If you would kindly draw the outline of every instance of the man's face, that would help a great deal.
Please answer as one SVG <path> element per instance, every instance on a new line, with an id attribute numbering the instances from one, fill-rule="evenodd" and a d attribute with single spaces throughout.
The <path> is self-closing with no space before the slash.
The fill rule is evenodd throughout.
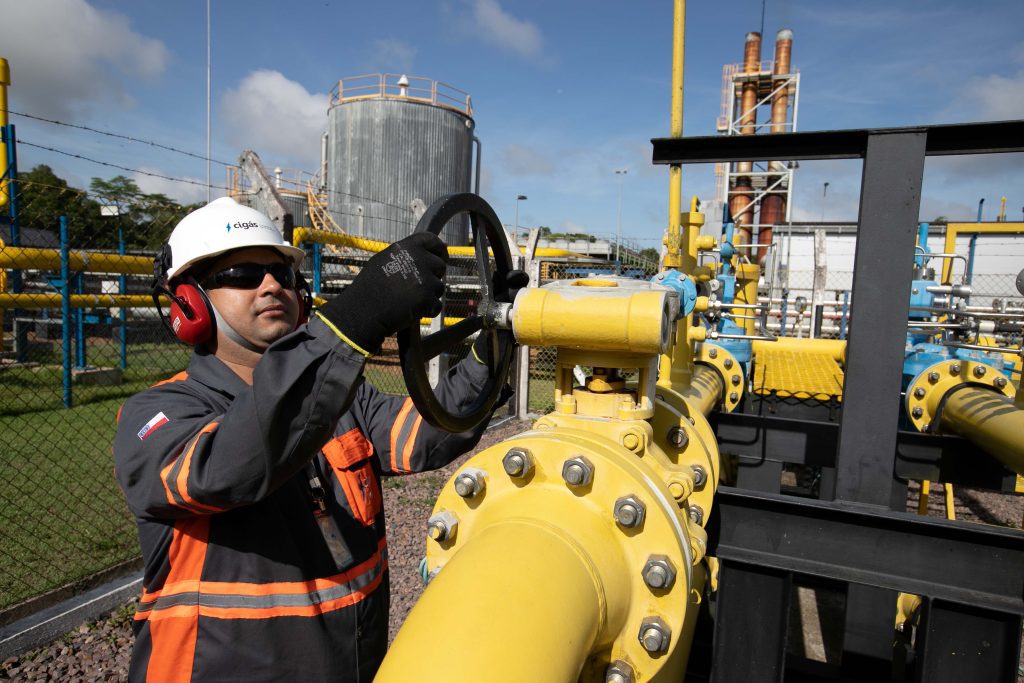
<path id="1" fill-rule="evenodd" d="M 243 337 L 259 346 L 267 346 L 294 330 L 300 313 L 300 306 L 296 292 L 293 288 L 283 287 L 270 273 L 266 273 L 259 284 L 253 288 L 222 286 L 208 288 L 207 292 L 211 301 L 228 323 Z M 251 247 L 228 253 L 217 259 L 207 271 L 206 279 L 216 273 L 241 264 L 256 264 L 263 265 L 288 262 L 278 251 L 269 248 Z M 218 332 L 218 343 L 224 343 L 224 336 Z"/>

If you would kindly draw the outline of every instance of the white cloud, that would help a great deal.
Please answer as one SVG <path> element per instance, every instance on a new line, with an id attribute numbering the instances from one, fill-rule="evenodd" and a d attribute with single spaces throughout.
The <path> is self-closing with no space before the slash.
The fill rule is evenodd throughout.
<path id="1" fill-rule="evenodd" d="M 220 113 L 227 131 L 228 140 L 240 150 L 253 149 L 264 159 L 305 170 L 313 170 L 319 165 L 320 138 L 327 125 L 328 94 L 322 93 L 310 93 L 300 84 L 273 70 L 258 70 L 251 73 L 223 96 Z"/>
<path id="2" fill-rule="evenodd" d="M 970 118 L 977 120 L 1007 120 L 1020 118 L 1024 109 L 1024 70 L 1008 77 L 994 74 L 974 77 L 967 83 L 963 100 L 970 103 L 975 109 Z"/>
<path id="3" fill-rule="evenodd" d="M 114 12 L 94 8 L 84 0 L 33 0 L 29 2 L 4 2 L 3 19 L 0 23 L 0 46 L 11 67 L 12 84 L 11 97 L 13 107 L 31 114 L 66 119 L 81 105 L 114 100 L 122 106 L 132 104 L 124 83 L 126 77 L 156 78 L 165 71 L 169 54 L 163 43 L 134 32 L 127 17 Z"/>
<path id="4" fill-rule="evenodd" d="M 473 27 L 483 42 L 488 43 L 528 59 L 539 60 L 543 55 L 543 40 L 540 30 L 534 23 L 516 18 L 504 10 L 497 0 L 472 0 L 472 17 Z"/>
<path id="5" fill-rule="evenodd" d="M 181 182 L 155 176 L 163 176 L 172 177 L 173 174 L 154 167 L 142 166 L 137 172 L 130 174 L 131 179 L 135 181 L 142 192 L 148 194 L 163 194 L 183 204 L 206 202 L 207 192 L 204 179 L 187 176 L 181 178 L 191 182 Z M 224 190 L 216 188 L 212 189 L 211 200 L 224 195 Z M 210 180 L 213 185 L 222 185 L 224 181 L 214 178 Z"/>
<path id="6" fill-rule="evenodd" d="M 373 41 L 370 46 L 369 55 L 366 67 L 366 71 L 378 71 L 392 73 L 404 73 L 412 70 L 417 50 L 412 46 L 398 39 L 392 38 L 384 38 Z"/>

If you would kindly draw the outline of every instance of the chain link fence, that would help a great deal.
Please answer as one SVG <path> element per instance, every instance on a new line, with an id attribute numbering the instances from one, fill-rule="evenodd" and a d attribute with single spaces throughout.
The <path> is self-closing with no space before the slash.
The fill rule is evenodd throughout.
<path id="1" fill-rule="evenodd" d="M 2 343 L 0 350 L 0 624 L 16 619 L 34 607 L 34 598 L 52 593 L 46 601 L 81 590 L 139 562 L 135 525 L 113 476 L 112 445 L 119 407 L 128 397 L 187 368 L 192 349 L 175 340 L 160 319 L 151 299 L 153 255 L 180 219 L 194 207 L 148 200 L 111 202 L 109 197 L 77 190 L 51 178 L 50 182 L 20 180 L 13 200 L 17 220 L 3 226 L 0 245 L 0 304 Z M 334 297 L 355 277 L 372 252 L 309 246 L 302 270 L 322 298 Z M 448 323 L 475 313 L 481 295 L 475 258 L 452 258 L 443 315 Z M 396 340 L 392 336 L 367 364 L 364 376 L 382 392 L 406 394 Z M 446 353 L 441 361 L 452 366 L 470 352 L 472 338 Z"/>

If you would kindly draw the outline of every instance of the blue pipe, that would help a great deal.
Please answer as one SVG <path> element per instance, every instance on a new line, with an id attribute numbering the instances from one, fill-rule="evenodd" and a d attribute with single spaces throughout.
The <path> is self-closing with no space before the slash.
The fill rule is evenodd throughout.
<path id="1" fill-rule="evenodd" d="M 72 407 L 72 401 L 71 338 L 70 274 L 69 262 L 68 233 L 67 217 L 62 215 L 60 219 L 61 286 L 62 301 L 61 305 L 62 325 L 63 365 L 63 403 L 66 408 Z"/>
<path id="2" fill-rule="evenodd" d="M 322 251 L 321 244 L 317 243 L 314 243 L 313 248 L 313 283 L 312 287 L 314 295 L 319 296 L 321 289 L 321 269 Z"/>
<path id="3" fill-rule="evenodd" d="M 8 212 L 10 227 L 10 246 L 20 247 L 20 233 L 17 182 L 18 173 L 17 168 L 16 135 L 14 124 L 8 124 L 2 128 L 6 145 L 8 190 Z M 12 308 L 12 330 L 14 334 L 15 354 L 17 362 L 25 363 L 28 359 L 28 350 L 27 327 L 18 323 L 20 311 Z M 11 277 L 11 292 L 20 294 L 23 290 L 22 274 L 21 269 L 13 269 Z"/>
<path id="4" fill-rule="evenodd" d="M 918 240 L 918 246 L 924 251 L 915 250 L 915 265 L 920 267 L 925 266 L 926 254 L 930 253 L 928 247 L 928 232 L 929 224 L 926 222 L 919 223 Z"/>
<path id="5" fill-rule="evenodd" d="M 120 319 L 120 329 L 119 333 L 120 347 L 120 367 L 123 372 L 127 367 L 127 346 L 126 341 L 127 309 L 121 306 L 119 315 Z M 123 228 L 118 226 L 119 244 L 119 255 L 123 257 L 125 254 L 125 244 L 123 236 Z M 119 277 L 119 292 L 122 296 L 126 294 L 126 276 L 122 273 Z"/>

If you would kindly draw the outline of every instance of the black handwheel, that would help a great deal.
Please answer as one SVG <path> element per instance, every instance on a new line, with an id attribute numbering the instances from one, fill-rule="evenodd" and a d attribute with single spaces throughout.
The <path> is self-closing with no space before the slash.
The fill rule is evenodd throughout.
<path id="1" fill-rule="evenodd" d="M 489 204 L 478 195 L 471 193 L 457 193 L 441 197 L 430 206 L 417 224 L 415 232 L 430 232 L 437 235 L 452 218 L 467 213 L 471 222 L 481 295 L 476 314 L 423 338 L 418 322 L 398 333 L 399 354 L 404 379 L 414 404 L 423 419 L 435 427 L 450 432 L 461 432 L 472 428 L 488 417 L 505 384 L 514 349 L 514 339 L 511 329 L 499 329 L 496 312 L 498 303 L 510 303 L 510 294 L 505 284 L 507 275 L 512 268 L 510 249 L 498 218 Z M 438 400 L 429 382 L 425 366 L 427 361 L 463 342 L 476 332 L 486 336 L 490 349 L 487 380 L 480 392 L 460 413 L 449 412 Z M 488 245 L 493 253 L 495 268 L 491 272 Z"/>

